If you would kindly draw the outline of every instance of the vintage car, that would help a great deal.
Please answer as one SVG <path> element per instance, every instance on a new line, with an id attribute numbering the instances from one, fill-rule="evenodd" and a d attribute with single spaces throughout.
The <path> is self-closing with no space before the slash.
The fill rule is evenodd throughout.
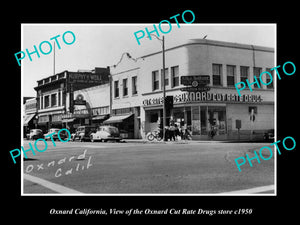
<path id="1" fill-rule="evenodd" d="M 41 129 L 31 129 L 29 134 L 27 134 L 27 139 L 32 140 L 36 139 L 43 138 L 43 133 Z"/>
<path id="2" fill-rule="evenodd" d="M 116 127 L 108 125 L 104 125 L 106 126 L 99 126 L 95 132 L 90 135 L 90 139 L 92 142 L 97 141 L 103 141 L 105 142 L 109 140 L 114 140 L 118 142 L 121 141 L 122 138 L 121 138 L 119 130 Z"/>
<path id="3" fill-rule="evenodd" d="M 59 140 L 58 136 L 58 132 L 61 130 L 58 128 L 50 128 L 48 132 L 44 134 L 44 138 L 47 142 L 47 140 L 51 140 L 51 136 L 55 142 L 56 139 L 57 140 Z M 66 132 L 65 131 L 61 131 L 60 134 L 59 133 L 61 139 L 64 140 L 68 138 L 68 136 Z M 49 134 L 51 134 L 52 133 L 56 133 L 50 136 Z M 47 137 L 46 137 L 47 135 L 49 136 Z"/>
<path id="4" fill-rule="evenodd" d="M 91 133 L 95 132 L 96 130 L 96 126 L 92 126 L 89 125 L 85 126 L 80 126 L 76 129 L 75 133 L 72 134 L 72 141 L 79 140 L 81 142 L 86 141 L 90 141 L 90 137 Z"/>

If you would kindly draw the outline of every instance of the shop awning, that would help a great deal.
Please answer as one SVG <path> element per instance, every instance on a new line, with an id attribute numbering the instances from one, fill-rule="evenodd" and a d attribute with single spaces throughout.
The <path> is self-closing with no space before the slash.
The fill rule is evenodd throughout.
<path id="1" fill-rule="evenodd" d="M 28 126 L 28 123 L 32 120 L 35 115 L 36 114 L 29 114 L 31 115 L 27 115 L 25 116 L 23 126 Z"/>
<path id="2" fill-rule="evenodd" d="M 108 115 L 100 115 L 93 117 L 92 120 L 101 120 L 105 119 Z"/>
<path id="3" fill-rule="evenodd" d="M 105 124 L 120 123 L 124 121 L 126 119 L 133 115 L 134 114 L 126 114 L 128 115 L 123 115 L 113 116 L 103 122 Z"/>

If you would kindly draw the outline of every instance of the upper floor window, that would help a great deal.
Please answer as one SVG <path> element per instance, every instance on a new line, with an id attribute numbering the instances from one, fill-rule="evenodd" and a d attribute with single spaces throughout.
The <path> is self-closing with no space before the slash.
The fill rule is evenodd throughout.
<path id="1" fill-rule="evenodd" d="M 254 75 L 257 79 L 258 81 L 259 79 L 259 77 L 262 72 L 262 68 L 258 67 L 254 67 L 253 69 L 253 73 Z M 258 88 L 257 82 L 256 84 L 255 82 L 253 86 L 256 88 Z M 253 83 L 255 81 L 254 77 L 253 79 Z"/>
<path id="2" fill-rule="evenodd" d="M 158 71 L 153 71 L 152 74 L 152 89 L 153 91 L 158 90 L 159 90 L 159 75 Z"/>
<path id="3" fill-rule="evenodd" d="M 222 67 L 222 65 L 220 64 L 213 64 L 213 85 L 221 85 Z"/>
<path id="4" fill-rule="evenodd" d="M 267 85 L 267 89 L 273 89 L 274 87 L 273 83 L 275 82 L 274 79 L 273 72 L 274 70 L 271 71 L 271 68 L 266 68 L 267 73 L 268 72 L 272 75 L 272 79 L 269 75 L 266 74 L 263 76 L 267 77 L 264 79 L 267 81 L 263 82 L 270 85 Z"/>
<path id="5" fill-rule="evenodd" d="M 172 88 L 175 87 L 179 86 L 179 66 L 173 66 L 175 67 L 171 67 L 171 86 Z"/>
<path id="6" fill-rule="evenodd" d="M 50 107 L 49 95 L 48 95 L 44 97 L 44 108 Z"/>
<path id="7" fill-rule="evenodd" d="M 51 94 L 51 106 L 56 106 L 57 104 L 57 94 Z"/>
<path id="8" fill-rule="evenodd" d="M 165 68 L 165 82 L 164 80 L 165 84 L 164 82 L 165 86 L 167 86 L 169 85 L 169 75 L 168 70 L 169 72 L 168 68 Z M 161 79 L 163 82 L 163 69 L 161 69 Z"/>
<path id="9" fill-rule="evenodd" d="M 119 81 L 114 81 L 114 97 L 117 98 L 119 97 Z"/>
<path id="10" fill-rule="evenodd" d="M 246 79 L 248 79 L 249 73 L 249 67 L 245 66 L 241 66 L 240 69 L 240 81 L 246 83 Z"/>
<path id="11" fill-rule="evenodd" d="M 127 96 L 128 94 L 128 88 L 127 79 L 123 79 L 123 96 Z"/>
<path id="12" fill-rule="evenodd" d="M 132 94 L 134 95 L 138 93 L 137 90 L 137 76 L 133 76 L 135 77 L 132 77 Z"/>
<path id="13" fill-rule="evenodd" d="M 232 65 L 227 65 L 227 86 L 234 86 L 235 82 L 236 71 L 236 67 Z"/>

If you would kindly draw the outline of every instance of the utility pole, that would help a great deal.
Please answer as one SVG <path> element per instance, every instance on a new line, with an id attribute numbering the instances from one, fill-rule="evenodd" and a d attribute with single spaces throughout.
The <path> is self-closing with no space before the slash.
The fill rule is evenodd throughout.
<path id="1" fill-rule="evenodd" d="M 165 101 L 166 97 L 165 88 L 165 40 L 163 35 L 162 40 L 162 49 L 163 65 L 163 71 L 162 76 L 163 76 L 162 80 L 163 92 L 163 130 L 162 128 L 163 136 L 163 140 L 166 141 L 165 133 L 166 121 L 166 106 Z"/>
<path id="2" fill-rule="evenodd" d="M 162 39 L 157 36 L 154 34 L 149 34 L 154 37 L 160 41 L 162 42 L 162 55 L 163 63 L 162 82 L 163 100 L 163 130 L 162 128 L 163 135 L 163 139 L 165 142 L 165 135 L 166 117 L 166 112 L 165 101 L 166 97 L 165 84 L 165 40 L 163 35 L 162 38 Z M 147 38 L 149 38 L 148 36 Z"/>
<path id="3" fill-rule="evenodd" d="M 53 65 L 53 75 L 55 75 L 55 41 L 54 43 L 54 52 Z"/>

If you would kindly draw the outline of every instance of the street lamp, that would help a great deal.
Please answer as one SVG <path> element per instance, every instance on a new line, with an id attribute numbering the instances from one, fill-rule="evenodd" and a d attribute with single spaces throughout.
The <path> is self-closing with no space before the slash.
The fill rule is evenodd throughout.
<path id="1" fill-rule="evenodd" d="M 165 142 L 165 131 L 164 131 L 166 124 L 166 113 L 165 100 L 166 96 L 165 89 L 165 45 L 164 36 L 162 36 L 162 39 L 157 37 L 157 36 L 153 34 L 149 34 L 154 37 L 160 41 L 161 41 L 162 45 L 162 55 L 163 65 L 162 82 L 163 98 L 163 130 L 162 128 L 163 135 L 163 139 Z M 148 36 L 147 38 L 149 38 Z"/>

